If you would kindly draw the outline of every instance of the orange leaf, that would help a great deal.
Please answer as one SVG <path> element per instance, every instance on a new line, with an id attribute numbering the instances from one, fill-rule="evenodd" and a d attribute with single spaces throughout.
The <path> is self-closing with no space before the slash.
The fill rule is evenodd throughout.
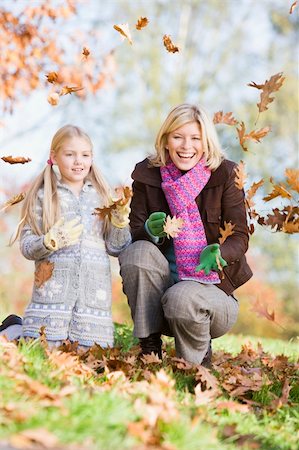
<path id="1" fill-rule="evenodd" d="M 146 17 L 140 17 L 137 22 L 135 26 L 137 30 L 140 30 L 148 25 L 149 21 Z"/>
<path id="2" fill-rule="evenodd" d="M 234 168 L 235 174 L 236 172 L 235 183 L 236 187 L 241 190 L 245 187 L 244 186 L 246 179 L 247 176 L 245 170 L 245 165 L 242 159 L 236 168 Z"/>
<path id="3" fill-rule="evenodd" d="M 30 158 L 22 157 L 16 157 L 9 156 L 5 157 L 0 158 L 4 161 L 9 163 L 10 164 L 24 164 L 30 162 L 31 160 Z"/>
<path id="4" fill-rule="evenodd" d="M 244 151 L 247 151 L 248 149 L 245 145 L 245 141 L 250 140 L 254 140 L 260 143 L 260 139 L 264 137 L 269 133 L 270 129 L 270 127 L 266 127 L 262 128 L 259 130 L 253 130 L 249 133 L 245 134 L 245 126 L 244 122 L 241 122 L 240 127 L 241 128 L 236 128 L 238 133 L 239 139 L 240 144 Z"/>
<path id="5" fill-rule="evenodd" d="M 179 218 L 178 219 L 175 215 L 172 219 L 170 216 L 167 216 L 163 229 L 165 233 L 166 233 L 168 238 L 173 237 L 171 238 L 177 237 L 178 234 L 182 231 L 181 229 L 183 225 L 183 219 Z"/>
<path id="6" fill-rule="evenodd" d="M 274 323 L 282 328 L 283 328 L 275 319 L 275 311 L 273 310 L 271 314 L 268 310 L 268 306 L 266 302 L 259 300 L 261 299 L 257 299 L 252 303 L 252 307 L 251 310 L 261 316 Z"/>
<path id="7" fill-rule="evenodd" d="M 253 207 L 255 203 L 254 203 L 252 199 L 253 197 L 256 193 L 259 188 L 264 184 L 264 180 L 262 178 L 260 181 L 256 183 L 254 182 L 246 192 L 246 200 L 249 208 Z"/>
<path id="8" fill-rule="evenodd" d="M 213 123 L 216 124 L 223 123 L 229 125 L 235 125 L 239 122 L 231 115 L 234 113 L 230 112 L 224 114 L 223 111 L 219 111 L 214 114 Z"/>
<path id="9" fill-rule="evenodd" d="M 90 52 L 89 48 L 85 47 L 83 47 L 83 49 L 82 54 L 84 59 L 87 59 L 90 54 Z"/>
<path id="10" fill-rule="evenodd" d="M 299 170 L 297 169 L 285 169 L 285 175 L 287 179 L 287 181 L 290 187 L 294 190 L 299 193 Z"/>
<path id="11" fill-rule="evenodd" d="M 55 71 L 51 72 L 48 72 L 50 73 L 46 74 L 47 81 L 50 83 L 54 83 L 53 84 L 57 82 L 58 76 L 57 72 L 53 72 Z"/>
<path id="12" fill-rule="evenodd" d="M 289 13 L 290 14 L 292 14 L 297 5 L 297 1 L 293 2 L 293 3 L 290 8 Z"/>
<path id="13" fill-rule="evenodd" d="M 47 100 L 52 106 L 56 106 L 59 102 L 59 94 L 55 92 L 48 95 Z"/>
<path id="14" fill-rule="evenodd" d="M 123 23 L 125 24 L 121 24 L 115 25 L 112 27 L 122 35 L 123 39 L 127 38 L 130 44 L 132 45 L 133 42 L 132 41 L 131 35 L 128 23 Z"/>
<path id="15" fill-rule="evenodd" d="M 73 93 L 74 92 L 80 91 L 80 90 L 84 89 L 83 87 L 79 87 L 73 86 L 74 87 L 64 86 L 61 90 L 59 94 L 61 96 Z"/>
<path id="16" fill-rule="evenodd" d="M 120 187 L 115 189 L 116 193 L 118 194 L 118 198 L 116 199 L 111 199 L 111 203 L 109 206 L 105 206 L 100 208 L 95 208 L 93 214 L 98 215 L 99 215 L 99 217 L 103 219 L 104 219 L 107 215 L 110 220 L 111 216 L 111 212 L 116 209 L 118 205 L 123 206 L 127 204 L 130 200 L 132 196 L 132 190 L 130 187 L 126 186 L 124 187 Z"/>
<path id="17" fill-rule="evenodd" d="M 223 229 L 220 227 L 219 231 L 221 236 L 219 239 L 219 243 L 222 244 L 224 243 L 228 236 L 232 235 L 234 232 L 233 230 L 235 226 L 235 224 L 233 224 L 230 222 L 224 222 L 224 229 Z"/>
<path id="18" fill-rule="evenodd" d="M 4 205 L 0 211 L 0 212 L 3 211 L 10 206 L 11 206 L 20 202 L 25 198 L 26 194 L 27 193 L 23 192 L 21 193 L 16 195 L 11 198 L 7 201 L 6 201 Z"/>
<path id="19" fill-rule="evenodd" d="M 170 35 L 164 35 L 163 38 L 163 42 L 165 47 L 167 51 L 172 53 L 179 52 L 179 48 L 176 46 L 174 44 L 171 39 Z"/>
<path id="20" fill-rule="evenodd" d="M 293 221 L 288 221 L 283 223 L 281 231 L 289 234 L 298 233 L 299 233 L 299 220 L 298 218 Z"/>
<path id="21" fill-rule="evenodd" d="M 274 92 L 278 91 L 282 85 L 285 79 L 286 78 L 282 76 L 282 72 L 281 72 L 274 75 L 268 80 L 266 80 L 264 84 L 257 84 L 254 82 L 249 83 L 248 86 L 256 88 L 260 90 L 262 90 L 262 92 L 260 96 L 260 103 L 257 104 L 258 108 L 259 108 L 259 112 L 262 112 L 268 109 L 268 105 L 275 100 L 274 99 L 274 98 L 269 96 Z"/>
<path id="22" fill-rule="evenodd" d="M 293 196 L 288 192 L 283 184 L 275 184 L 274 183 L 272 192 L 267 195 L 267 196 L 262 199 L 267 202 L 279 196 L 280 196 L 283 198 L 287 198 L 289 199 Z M 272 184 L 272 177 L 270 180 Z"/>
<path id="23" fill-rule="evenodd" d="M 45 282 L 51 278 L 53 270 L 54 270 L 54 262 L 44 261 L 40 263 L 39 263 L 36 269 L 34 282 L 37 288 L 40 288 Z"/>

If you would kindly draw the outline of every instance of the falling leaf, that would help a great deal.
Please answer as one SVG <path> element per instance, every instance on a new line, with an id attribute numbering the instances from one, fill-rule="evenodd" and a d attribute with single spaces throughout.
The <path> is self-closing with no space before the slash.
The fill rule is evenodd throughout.
<path id="1" fill-rule="evenodd" d="M 264 184 L 264 180 L 262 178 L 260 181 L 256 183 L 254 182 L 246 192 L 246 201 L 249 208 L 252 208 L 255 204 L 252 199 L 256 193 L 259 188 Z"/>
<path id="2" fill-rule="evenodd" d="M 274 101 L 274 98 L 269 96 L 274 92 L 278 91 L 282 85 L 285 79 L 286 78 L 282 76 L 282 72 L 281 72 L 274 75 L 268 80 L 266 80 L 264 84 L 257 84 L 254 82 L 249 83 L 248 86 L 256 88 L 260 90 L 262 90 L 262 92 L 260 96 L 260 103 L 257 104 L 258 108 L 259 108 L 259 112 L 263 112 L 267 110 L 268 109 L 268 105 Z"/>
<path id="3" fill-rule="evenodd" d="M 299 219 L 297 218 L 296 220 L 292 221 L 283 222 L 282 226 L 281 231 L 286 233 L 288 234 L 299 233 Z"/>
<path id="4" fill-rule="evenodd" d="M 125 24 L 121 24 L 115 25 L 112 27 L 122 35 L 123 39 L 127 38 L 130 44 L 132 45 L 133 42 L 132 41 L 131 35 L 128 23 L 123 23 Z"/>
<path id="5" fill-rule="evenodd" d="M 43 262 L 39 263 L 35 271 L 35 275 L 34 282 L 36 287 L 39 288 L 48 280 L 51 278 L 53 270 L 54 270 L 54 264 L 53 262 L 45 261 L 41 261 Z"/>
<path id="6" fill-rule="evenodd" d="M 53 84 L 57 82 L 58 78 L 58 76 L 57 72 L 52 71 L 47 74 L 46 75 L 47 80 L 49 83 L 53 83 Z"/>
<path id="7" fill-rule="evenodd" d="M 292 196 L 287 190 L 283 184 L 274 184 L 272 182 L 272 178 L 270 178 L 270 180 L 273 185 L 273 188 L 271 192 L 267 196 L 262 199 L 267 202 L 279 196 L 283 197 L 281 198 L 286 198 L 290 199 Z"/>
<path id="8" fill-rule="evenodd" d="M 84 59 L 87 59 L 90 54 L 90 51 L 88 47 L 83 47 L 82 54 Z"/>
<path id="9" fill-rule="evenodd" d="M 146 17 L 140 17 L 137 22 L 135 26 L 137 30 L 140 30 L 148 25 L 149 21 Z"/>
<path id="10" fill-rule="evenodd" d="M 261 138 L 265 137 L 269 132 L 270 131 L 270 127 L 266 127 L 262 128 L 259 130 L 253 130 L 249 133 L 245 134 L 245 126 L 244 122 L 241 122 L 240 127 L 241 128 L 236 128 L 237 132 L 238 132 L 239 140 L 240 144 L 244 151 L 248 150 L 246 146 L 245 145 L 245 141 L 249 140 L 253 140 L 259 142 Z"/>
<path id="11" fill-rule="evenodd" d="M 9 207 L 20 202 L 25 198 L 26 194 L 27 193 L 23 192 L 14 196 L 4 203 L 4 204 L 1 210 L 0 211 L 1 212 L 8 208 Z"/>
<path id="12" fill-rule="evenodd" d="M 173 238 L 177 237 L 178 234 L 182 231 L 181 229 L 184 223 L 184 222 L 182 218 L 177 218 L 175 215 L 172 219 L 170 216 L 167 216 L 165 222 L 163 229 L 165 233 L 166 233 L 168 238 L 172 237 Z"/>
<path id="13" fill-rule="evenodd" d="M 252 306 L 251 310 L 261 316 L 274 323 L 280 327 L 284 329 L 275 319 L 275 313 L 274 309 L 271 314 L 268 310 L 268 304 L 264 301 L 260 299 L 256 299 L 253 303 L 252 301 Z"/>
<path id="14" fill-rule="evenodd" d="M 72 87 L 68 86 L 63 86 L 59 94 L 61 96 L 73 93 L 74 92 L 80 91 L 80 90 L 84 89 L 83 87 L 79 87 L 73 86 Z"/>
<path id="15" fill-rule="evenodd" d="M 237 167 L 234 168 L 234 170 L 236 174 L 235 181 L 235 185 L 238 189 L 242 190 L 244 187 L 245 182 L 247 177 L 245 170 L 245 165 L 243 161 L 241 160 Z"/>
<path id="16" fill-rule="evenodd" d="M 163 38 L 163 42 L 165 47 L 168 52 L 174 53 L 179 52 L 179 48 L 176 46 L 174 44 L 171 39 L 171 36 L 169 35 L 164 35 Z"/>
<path id="17" fill-rule="evenodd" d="M 285 174 L 287 181 L 290 187 L 298 193 L 299 193 L 299 169 L 285 169 Z"/>
<path id="18" fill-rule="evenodd" d="M 290 8 L 289 13 L 290 14 L 292 14 L 297 5 L 297 1 L 293 2 L 293 3 Z"/>
<path id="19" fill-rule="evenodd" d="M 9 163 L 10 164 L 24 164 L 30 162 L 31 160 L 30 158 L 22 157 L 18 157 L 6 156 L 1 158 L 2 160 Z"/>
<path id="20" fill-rule="evenodd" d="M 57 93 L 52 93 L 47 97 L 47 101 L 53 106 L 56 106 L 59 102 L 59 94 Z"/>
<path id="21" fill-rule="evenodd" d="M 222 245 L 228 237 L 234 233 L 233 228 L 234 230 L 235 225 L 230 222 L 227 223 L 225 220 L 224 225 L 224 229 L 222 229 L 221 226 L 219 230 L 221 237 L 219 238 L 219 242 L 221 246 Z"/>
<path id="22" fill-rule="evenodd" d="M 239 122 L 231 115 L 234 113 L 230 112 L 224 114 L 223 111 L 219 111 L 215 113 L 213 119 L 214 124 L 225 123 L 223 124 L 232 125 L 230 126 L 235 125 Z"/>

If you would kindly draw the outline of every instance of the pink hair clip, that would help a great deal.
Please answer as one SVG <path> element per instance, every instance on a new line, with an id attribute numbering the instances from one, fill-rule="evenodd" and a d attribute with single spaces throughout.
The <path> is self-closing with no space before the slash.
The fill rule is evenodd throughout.
<path id="1" fill-rule="evenodd" d="M 51 166 L 53 166 L 53 162 L 50 157 L 47 161 L 47 164 Z"/>

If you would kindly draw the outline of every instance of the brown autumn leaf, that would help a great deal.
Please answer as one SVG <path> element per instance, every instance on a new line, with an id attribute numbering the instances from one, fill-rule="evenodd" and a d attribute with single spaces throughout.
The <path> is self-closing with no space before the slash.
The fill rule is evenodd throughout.
<path id="1" fill-rule="evenodd" d="M 241 404 L 235 401 L 231 400 L 227 400 L 225 401 L 221 401 L 217 403 L 216 407 L 217 411 L 228 410 L 226 411 L 235 412 L 246 413 L 250 412 L 250 408 L 249 406 L 245 404 Z"/>
<path id="2" fill-rule="evenodd" d="M 267 218 L 264 218 L 260 217 L 257 222 L 263 225 L 269 225 L 272 229 L 276 227 L 278 232 L 282 229 L 283 225 L 286 220 L 287 216 L 287 214 L 283 209 L 282 211 L 277 208 L 276 208 L 272 210 L 273 214 L 268 214 Z"/>
<path id="3" fill-rule="evenodd" d="M 41 261 L 43 262 L 39 263 L 36 269 L 35 274 L 34 282 L 36 287 L 39 288 L 48 280 L 51 278 L 54 268 L 54 263 L 49 261 Z"/>
<path id="4" fill-rule="evenodd" d="M 293 221 L 291 221 L 283 222 L 282 226 L 281 231 L 286 233 L 288 234 L 299 233 L 299 218 L 298 218 Z"/>
<path id="5" fill-rule="evenodd" d="M 20 202 L 25 198 L 26 194 L 25 191 L 14 196 L 5 202 L 3 206 L 0 211 L 1 212 L 8 208 L 9 207 Z"/>
<path id="6" fill-rule="evenodd" d="M 113 209 L 114 210 L 119 206 L 123 206 L 127 204 L 130 200 L 132 196 L 132 190 L 129 186 L 125 186 L 123 187 L 119 187 L 115 189 L 116 195 L 117 193 L 117 198 L 115 199 L 111 199 L 111 201 L 110 205 L 99 208 L 95 208 L 93 214 L 97 215 L 102 219 L 104 219 L 107 215 L 110 220 L 111 218 L 111 214 Z"/>
<path id="7" fill-rule="evenodd" d="M 262 199 L 266 202 L 267 202 L 279 196 L 283 197 L 281 198 L 286 198 L 291 199 L 292 197 L 292 195 L 287 191 L 286 187 L 282 184 L 273 184 L 273 180 L 274 179 L 270 178 L 270 181 L 273 185 L 272 191 L 266 196 Z"/>
<path id="8" fill-rule="evenodd" d="M 58 446 L 59 442 L 58 438 L 53 434 L 49 432 L 46 428 L 36 428 L 32 429 L 28 429 L 21 431 L 16 434 L 11 436 L 9 440 L 12 446 L 20 449 L 39 448 L 50 449 Z"/>
<path id="9" fill-rule="evenodd" d="M 289 12 L 289 14 L 292 14 L 297 5 L 298 2 L 296 1 L 294 1 L 291 6 Z"/>
<path id="10" fill-rule="evenodd" d="M 233 228 L 234 230 L 235 225 L 230 222 L 227 223 L 225 220 L 224 225 L 224 229 L 222 229 L 221 226 L 219 230 L 221 237 L 219 238 L 219 242 L 221 246 L 224 243 L 228 236 L 232 235 L 234 233 Z"/>
<path id="11" fill-rule="evenodd" d="M 213 119 L 214 124 L 224 123 L 225 124 L 232 126 L 232 125 L 236 125 L 239 122 L 233 117 L 232 113 L 233 114 L 232 112 L 228 112 L 224 114 L 223 111 L 219 111 L 215 113 Z"/>
<path id="12" fill-rule="evenodd" d="M 30 158 L 22 157 L 14 157 L 10 155 L 11 156 L 5 156 L 1 158 L 4 161 L 9 163 L 10 164 L 24 164 L 30 162 L 31 160 Z"/>
<path id="13" fill-rule="evenodd" d="M 50 93 L 47 98 L 48 104 L 49 102 L 52 106 L 56 106 L 59 102 L 59 94 L 55 92 L 54 93 Z"/>
<path id="14" fill-rule="evenodd" d="M 135 26 L 137 30 L 140 30 L 148 25 L 149 21 L 146 17 L 140 17 L 137 22 Z"/>
<path id="15" fill-rule="evenodd" d="M 183 219 L 179 218 L 178 219 L 175 215 L 172 219 L 170 216 L 167 216 L 165 222 L 163 229 L 166 234 L 167 234 L 167 238 L 171 238 L 169 237 L 175 238 L 182 231 L 181 229 L 184 223 Z"/>
<path id="16" fill-rule="evenodd" d="M 256 193 L 259 188 L 264 184 L 264 180 L 262 178 L 258 183 L 254 182 L 246 192 L 246 201 L 249 208 L 252 208 L 255 204 L 252 199 Z"/>
<path id="17" fill-rule="evenodd" d="M 299 169 L 285 169 L 285 174 L 287 181 L 290 187 L 298 193 L 299 193 Z"/>
<path id="18" fill-rule="evenodd" d="M 274 75 L 268 80 L 266 80 L 264 84 L 257 84 L 254 82 L 249 83 L 248 86 L 256 88 L 262 91 L 260 95 L 260 103 L 257 104 L 258 108 L 259 108 L 259 112 L 263 112 L 267 110 L 268 109 L 268 105 L 274 101 L 274 98 L 269 96 L 274 92 L 278 91 L 282 85 L 285 79 L 286 78 L 282 76 L 283 73 L 281 72 Z"/>
<path id="19" fill-rule="evenodd" d="M 260 142 L 260 138 L 261 139 L 267 135 L 271 129 L 267 126 L 262 128 L 258 130 L 253 130 L 246 134 L 245 131 L 245 126 L 244 122 L 241 122 L 240 127 L 241 128 L 236 128 L 239 138 L 239 140 L 240 144 L 244 151 L 248 150 L 247 146 L 245 146 L 245 142 L 248 140 L 253 140 L 257 142 Z"/>
<path id="20" fill-rule="evenodd" d="M 123 39 L 127 38 L 129 42 L 132 46 L 133 41 L 132 40 L 130 31 L 128 23 L 125 23 L 121 24 L 117 24 L 112 27 L 121 34 Z"/>
<path id="21" fill-rule="evenodd" d="M 59 94 L 61 96 L 73 93 L 73 92 L 77 92 L 84 89 L 83 87 L 72 86 L 63 86 Z"/>
<path id="22" fill-rule="evenodd" d="M 165 47 L 168 52 L 174 53 L 179 52 L 179 48 L 176 46 L 174 44 L 171 39 L 171 36 L 165 34 L 163 37 L 163 42 Z"/>
<path id="23" fill-rule="evenodd" d="M 247 176 L 246 172 L 245 171 L 245 163 L 241 160 L 237 167 L 234 168 L 234 170 L 236 174 L 235 181 L 235 185 L 238 189 L 242 190 L 244 187 Z"/>
<path id="24" fill-rule="evenodd" d="M 87 59 L 90 54 L 90 51 L 88 47 L 83 47 L 82 53 L 83 57 L 83 59 Z"/>
<path id="25" fill-rule="evenodd" d="M 272 409 L 275 411 L 277 411 L 277 409 L 288 404 L 290 389 L 291 391 L 291 386 L 290 386 L 288 378 L 286 377 L 283 384 L 281 396 L 273 401 L 271 404 Z"/>
<path id="26" fill-rule="evenodd" d="M 265 318 L 270 321 L 274 323 L 283 329 L 284 329 L 275 319 L 275 313 L 274 309 L 271 314 L 268 310 L 268 304 L 259 298 L 256 298 L 252 303 L 252 305 L 251 310 L 260 316 Z"/>
<path id="27" fill-rule="evenodd" d="M 54 84 L 56 83 L 58 79 L 58 75 L 57 72 L 53 71 L 45 75 L 46 77 L 48 82 Z"/>

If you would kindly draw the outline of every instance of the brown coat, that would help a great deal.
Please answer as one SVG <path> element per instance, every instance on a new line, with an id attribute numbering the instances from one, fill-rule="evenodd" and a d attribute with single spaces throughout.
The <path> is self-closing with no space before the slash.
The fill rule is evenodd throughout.
<path id="1" fill-rule="evenodd" d="M 252 276 L 252 272 L 246 261 L 245 254 L 247 250 L 249 237 L 248 232 L 246 213 L 244 202 L 244 192 L 235 186 L 235 163 L 225 159 L 218 168 L 212 172 L 210 179 L 196 200 L 203 223 L 208 244 L 217 243 L 220 236 L 219 227 L 224 228 L 224 221 L 235 224 L 234 232 L 220 247 L 222 257 L 227 261 L 228 265 L 224 270 L 225 276 L 218 287 L 230 295 L 235 289 L 249 280 Z M 130 223 L 133 241 L 150 239 L 144 228 L 145 222 L 151 213 L 158 211 L 162 211 L 170 215 L 170 210 L 161 186 L 161 176 L 159 167 L 149 167 L 148 158 L 137 164 L 132 174 L 133 182 L 133 196 L 131 206 Z M 159 247 L 163 254 L 171 241 L 166 238 L 164 242 Z"/>

